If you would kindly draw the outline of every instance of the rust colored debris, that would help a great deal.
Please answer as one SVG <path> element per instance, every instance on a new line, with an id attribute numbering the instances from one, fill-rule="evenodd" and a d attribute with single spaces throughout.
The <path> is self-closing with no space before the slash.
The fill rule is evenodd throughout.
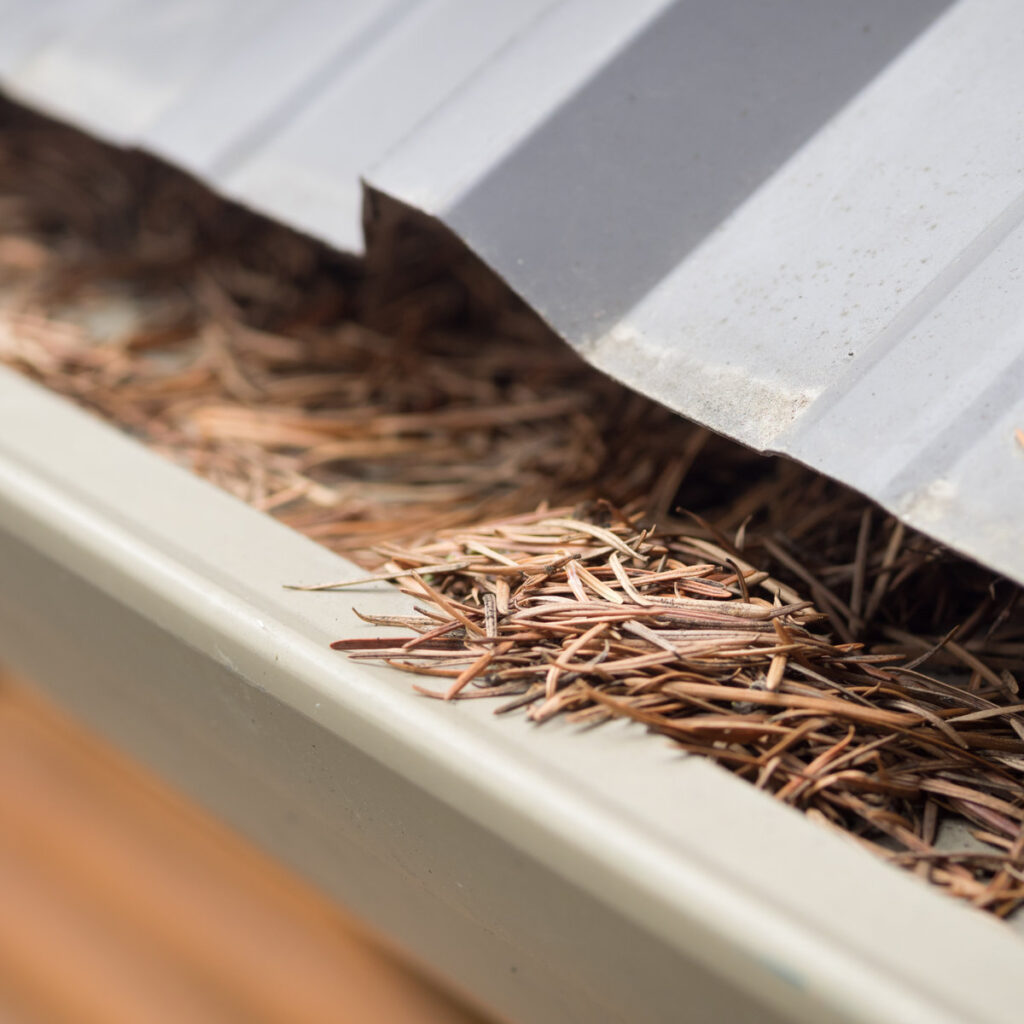
<path id="1" fill-rule="evenodd" d="M 430 677 L 437 688 L 417 684 L 416 689 L 436 699 L 503 697 L 499 712 L 521 707 L 538 724 L 559 713 L 588 726 L 613 717 L 630 717 L 692 752 L 710 758 L 825 824 L 844 830 L 884 857 L 917 871 L 977 906 L 1005 915 L 1024 901 L 1021 825 L 1024 815 L 1024 709 L 1011 674 L 999 675 L 958 646 L 958 657 L 978 664 L 981 681 L 969 689 L 934 678 L 903 654 L 868 651 L 861 643 L 836 641 L 829 618 L 785 582 L 751 566 L 734 544 L 675 529 L 657 529 L 606 505 L 580 509 L 547 510 L 441 533 L 416 549 L 392 544 L 380 550 L 389 559 L 378 578 L 391 573 L 424 609 L 414 616 L 366 621 L 411 630 L 410 638 L 345 639 L 333 645 L 353 658 L 381 660 L 396 668 Z M 936 847 L 940 824 L 953 813 L 972 824 L 971 849 Z"/>
<path id="2" fill-rule="evenodd" d="M 137 155 L 119 153 L 11 107 L 0 107 L 0 360 L 119 425 L 155 449 L 364 566 L 374 579 L 394 579 L 422 610 L 383 624 L 408 627 L 408 639 L 345 639 L 334 645 L 353 657 L 378 659 L 426 678 L 418 690 L 442 698 L 492 697 L 540 722 L 561 713 L 588 725 L 616 716 L 634 719 L 978 906 L 1004 916 L 1024 901 L 1024 698 L 1018 695 L 1024 628 L 1019 588 L 905 527 L 855 493 L 790 462 L 760 456 L 685 422 L 584 365 L 469 258 L 411 224 L 396 229 L 368 265 L 350 261 L 221 202 L 186 178 Z M 969 847 L 944 842 L 945 825 L 966 821 Z"/>

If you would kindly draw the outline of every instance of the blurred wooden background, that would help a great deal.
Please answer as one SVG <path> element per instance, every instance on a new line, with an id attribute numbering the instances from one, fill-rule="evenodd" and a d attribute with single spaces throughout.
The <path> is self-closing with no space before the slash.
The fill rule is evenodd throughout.
<path id="1" fill-rule="evenodd" d="M 482 1024 L 484 1020 L 373 945 L 345 915 L 297 877 L 71 720 L 35 690 L 0 673 L 0 1020 L 78 1024 L 200 1024 L 231 1021 L 252 1024 L 379 1022 L 386 1024 Z"/>

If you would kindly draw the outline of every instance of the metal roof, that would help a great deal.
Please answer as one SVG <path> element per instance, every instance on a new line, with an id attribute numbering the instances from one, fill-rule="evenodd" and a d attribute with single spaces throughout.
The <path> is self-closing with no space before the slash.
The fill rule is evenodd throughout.
<path id="1" fill-rule="evenodd" d="M 1017 520 L 1024 503 L 1024 448 L 1014 438 L 1024 423 L 1024 291 L 1018 283 L 1023 258 L 1024 10 L 1015 0 L 818 0 L 636 0 L 511 0 L 482 4 L 467 0 L 177 0 L 0 0 L 0 82 L 12 95 L 120 144 L 143 147 L 196 174 L 221 192 L 346 250 L 361 248 L 361 180 L 444 221 L 593 364 L 672 408 L 758 449 L 783 452 L 863 491 L 919 528 L 1024 583 L 1024 549 Z"/>

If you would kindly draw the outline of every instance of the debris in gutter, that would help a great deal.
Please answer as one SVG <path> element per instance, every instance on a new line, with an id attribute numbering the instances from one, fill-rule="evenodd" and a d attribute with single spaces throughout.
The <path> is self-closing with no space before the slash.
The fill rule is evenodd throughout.
<path id="1" fill-rule="evenodd" d="M 559 713 L 591 725 L 615 716 L 635 719 L 982 908 L 1004 916 L 1024 901 L 1024 725 L 1017 680 L 1024 661 L 1024 611 L 1019 588 L 912 531 L 854 493 L 793 463 L 764 457 L 700 430 L 588 368 L 472 262 L 413 225 L 395 225 L 368 265 L 355 264 L 220 202 L 199 186 L 137 155 L 120 154 L 11 107 L 0 111 L 0 360 L 120 425 L 160 452 L 361 564 L 372 580 L 393 579 L 419 604 L 419 611 L 378 624 L 405 626 L 410 637 L 345 639 L 335 645 L 353 657 L 381 659 L 425 678 L 419 689 L 449 699 L 501 697 L 500 711 L 521 710 L 539 723 Z M 967 820 L 974 846 L 951 848 L 942 842 L 943 824 Z M 281 581 L 326 590 L 366 584 L 355 581 Z"/>
<path id="2" fill-rule="evenodd" d="M 547 510 L 442 532 L 420 546 L 386 545 L 386 573 L 405 574 L 401 590 L 419 603 L 416 614 L 400 620 L 364 616 L 368 624 L 406 627 L 409 638 L 351 638 L 332 645 L 354 658 L 376 660 L 432 680 L 414 687 L 426 696 L 443 699 L 502 698 L 497 713 L 523 708 L 537 724 L 559 715 L 586 727 L 614 718 L 631 718 L 694 754 L 709 758 L 826 825 L 846 832 L 873 851 L 978 906 L 1004 916 L 1024 903 L 1024 711 L 1013 675 L 997 673 L 947 636 L 916 658 L 836 640 L 826 616 L 785 582 L 751 566 L 736 545 L 713 529 L 698 536 L 681 527 L 644 526 L 644 515 L 597 502 L 584 509 Z M 975 674 L 966 689 L 935 678 L 923 666 L 944 650 Z M 974 849 L 949 849 L 937 844 L 940 823 L 952 813 L 971 823 Z"/>

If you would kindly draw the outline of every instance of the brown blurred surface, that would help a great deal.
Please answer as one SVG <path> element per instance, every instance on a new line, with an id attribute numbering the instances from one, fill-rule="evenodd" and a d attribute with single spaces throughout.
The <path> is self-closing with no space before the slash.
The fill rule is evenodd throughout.
<path id="1" fill-rule="evenodd" d="M 396 1024 L 483 1024 L 481 1019 L 367 941 L 352 921 L 309 886 L 141 768 L 74 723 L 37 692 L 0 674 L 0 1020 L 79 1024 L 244 1022 L 251 1024 L 377 1021 Z"/>

